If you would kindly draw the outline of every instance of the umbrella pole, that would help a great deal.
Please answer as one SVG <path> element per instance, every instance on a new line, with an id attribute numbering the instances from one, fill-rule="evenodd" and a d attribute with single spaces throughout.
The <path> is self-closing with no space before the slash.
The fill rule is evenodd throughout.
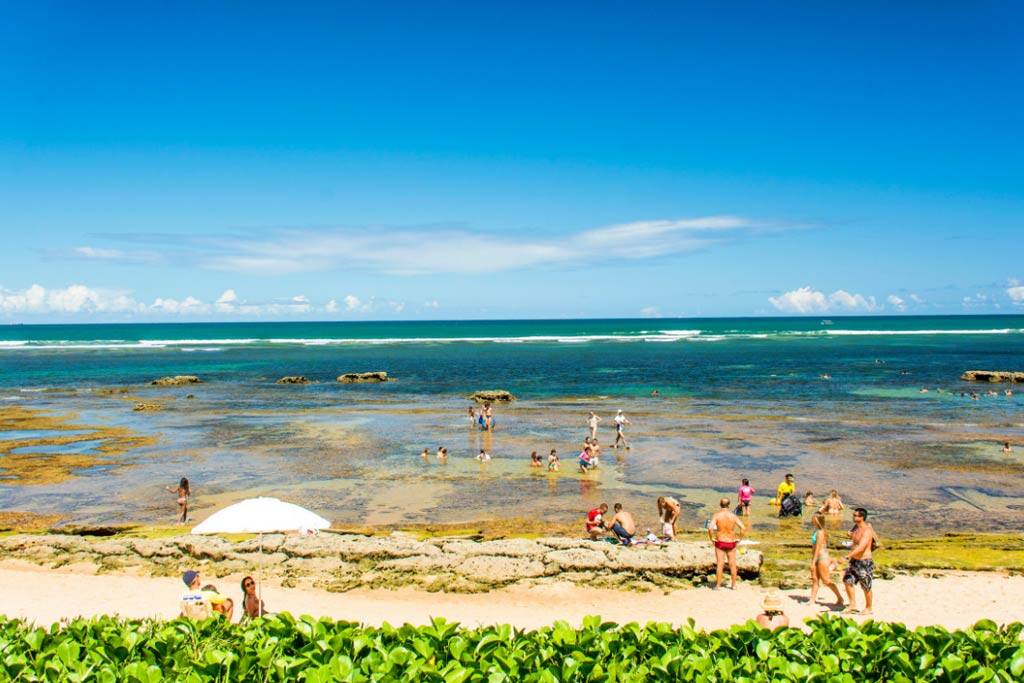
<path id="1" fill-rule="evenodd" d="M 262 584 L 262 564 L 263 542 L 263 535 L 262 531 L 259 535 L 259 546 L 260 566 L 257 571 L 258 581 L 257 585 L 258 587 L 258 599 L 259 603 L 258 608 L 258 614 L 261 618 L 263 615 Z"/>

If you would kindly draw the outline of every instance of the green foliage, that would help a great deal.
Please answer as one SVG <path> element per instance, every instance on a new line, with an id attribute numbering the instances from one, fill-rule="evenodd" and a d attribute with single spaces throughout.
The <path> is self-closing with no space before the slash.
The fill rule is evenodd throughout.
<path id="1" fill-rule="evenodd" d="M 366 628 L 354 623 L 283 614 L 235 626 L 220 621 L 123 621 L 109 617 L 76 621 L 43 629 L 0 617 L 0 681 L 123 681 L 132 683 L 232 681 L 417 681 L 450 683 L 535 681 L 539 683 L 570 681 L 858 681 L 862 680 L 968 682 L 1024 680 L 1024 624 L 999 627 L 987 619 L 962 632 L 933 627 L 910 630 L 899 624 L 854 621 L 827 617 L 809 622 L 810 632 L 790 628 L 770 633 L 752 623 L 709 633 L 688 626 L 612 624 L 590 616 L 578 630 L 563 622 L 535 631 L 520 631 L 505 625 L 470 630 L 438 618 L 427 626 Z"/>

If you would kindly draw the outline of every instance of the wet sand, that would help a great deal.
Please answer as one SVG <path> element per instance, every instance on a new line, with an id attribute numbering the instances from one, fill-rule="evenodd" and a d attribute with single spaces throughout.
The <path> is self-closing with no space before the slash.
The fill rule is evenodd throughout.
<path id="1" fill-rule="evenodd" d="M 357 621 L 370 625 L 411 623 L 423 624 L 436 615 L 471 626 L 506 622 L 520 628 L 539 628 L 560 619 L 579 626 L 584 616 L 595 614 L 618 623 L 655 621 L 682 624 L 691 617 L 700 628 L 717 629 L 744 622 L 757 614 L 764 590 L 755 584 L 742 584 L 736 591 L 701 588 L 664 593 L 638 593 L 580 587 L 563 583 L 532 588 L 519 586 L 480 594 L 450 594 L 405 590 L 358 590 L 342 593 L 280 587 L 269 582 L 264 587 L 264 600 L 271 610 Z M 110 574 L 96 575 L 73 567 L 51 570 L 10 560 L 0 565 L 0 602 L 4 614 L 47 625 L 67 617 L 115 614 L 131 618 L 174 618 L 183 585 L 177 578 L 158 578 Z M 1000 623 L 1024 621 L 1024 577 L 991 573 L 949 572 L 934 577 L 904 576 L 875 583 L 875 619 L 900 622 L 912 627 L 937 624 L 951 629 L 967 627 L 984 618 Z M 808 605 L 808 589 L 781 591 L 785 611 L 795 625 L 826 611 L 826 605 Z M 222 592 L 239 600 L 240 575 L 212 579 Z"/>

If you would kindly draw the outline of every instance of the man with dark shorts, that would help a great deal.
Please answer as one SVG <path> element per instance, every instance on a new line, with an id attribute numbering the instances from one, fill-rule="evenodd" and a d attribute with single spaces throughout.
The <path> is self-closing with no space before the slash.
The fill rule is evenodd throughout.
<path id="1" fill-rule="evenodd" d="M 745 528 L 740 520 L 730 509 L 730 500 L 723 497 L 720 501 L 720 508 L 711 519 L 708 526 L 708 534 L 715 548 L 716 564 L 716 589 L 721 587 L 725 561 L 728 560 L 732 582 L 730 587 L 734 590 L 738 582 L 738 572 L 736 548 L 739 541 L 739 536 Z"/>
<path id="2" fill-rule="evenodd" d="M 843 578 L 848 598 L 848 606 L 844 613 L 872 615 L 872 590 L 874 567 L 872 552 L 875 537 L 875 533 L 872 526 L 867 523 L 868 512 L 864 508 L 858 507 L 853 512 L 855 526 L 851 533 L 853 544 L 851 551 L 846 558 L 848 566 L 844 573 Z M 855 607 L 855 585 L 860 585 L 864 593 L 865 599 L 865 608 L 859 612 Z"/>
<path id="3" fill-rule="evenodd" d="M 624 510 L 621 503 L 615 503 L 613 507 L 615 514 L 611 521 L 605 524 L 616 536 L 623 545 L 630 545 L 636 532 L 636 524 L 634 519 L 630 512 Z"/>

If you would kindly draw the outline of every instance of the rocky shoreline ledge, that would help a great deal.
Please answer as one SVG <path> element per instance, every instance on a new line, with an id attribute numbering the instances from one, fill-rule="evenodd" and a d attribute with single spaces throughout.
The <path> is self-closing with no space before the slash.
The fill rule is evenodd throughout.
<path id="1" fill-rule="evenodd" d="M 480 593 L 522 582 L 533 584 L 564 580 L 588 586 L 637 590 L 676 589 L 713 580 L 714 554 L 707 542 L 682 542 L 626 548 L 609 543 L 562 537 L 476 541 L 452 537 L 421 540 L 409 535 L 367 536 L 327 533 L 312 537 L 265 535 L 261 555 L 257 539 L 234 542 L 217 537 L 186 535 L 162 538 L 119 536 L 101 538 L 59 534 L 20 534 L 0 538 L 0 560 L 18 560 L 55 568 L 71 565 L 91 565 L 96 572 L 121 572 L 173 576 L 187 568 L 197 568 L 207 577 L 251 572 L 261 566 L 266 577 L 287 586 L 306 585 L 339 593 L 356 588 L 398 588 L 408 586 L 430 591 Z M 763 559 L 759 551 L 744 549 L 739 552 L 740 574 L 747 579 L 758 577 Z"/>

